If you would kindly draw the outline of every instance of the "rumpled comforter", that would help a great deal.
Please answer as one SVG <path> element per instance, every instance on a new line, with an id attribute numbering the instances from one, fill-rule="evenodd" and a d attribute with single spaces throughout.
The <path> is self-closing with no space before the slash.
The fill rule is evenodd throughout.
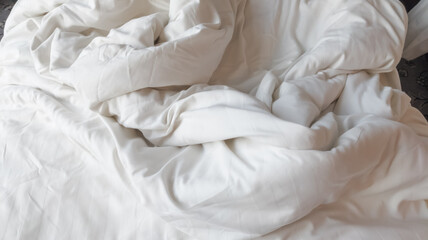
<path id="1" fill-rule="evenodd" d="M 268 0 L 86 0 L 18 0 L 8 20 L 0 48 L 0 235 L 4 239 L 393 239 L 424 239 L 428 237 L 428 125 L 422 115 L 409 104 L 410 98 L 401 91 L 396 66 L 402 53 L 407 26 L 407 15 L 401 3 L 395 0 Z"/>

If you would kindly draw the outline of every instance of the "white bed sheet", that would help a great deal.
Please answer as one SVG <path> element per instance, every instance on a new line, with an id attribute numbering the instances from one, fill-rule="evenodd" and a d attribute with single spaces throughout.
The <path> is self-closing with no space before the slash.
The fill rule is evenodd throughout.
<path id="1" fill-rule="evenodd" d="M 91 0 L 44 1 L 19 0 L 10 15 L 0 47 L 0 235 L 2 239 L 421 239 L 428 238 L 428 125 L 422 115 L 409 105 L 410 98 L 401 91 L 395 67 L 401 56 L 405 37 L 407 15 L 399 1 L 369 0 L 287 1 L 233 0 L 175 0 L 171 1 Z"/>

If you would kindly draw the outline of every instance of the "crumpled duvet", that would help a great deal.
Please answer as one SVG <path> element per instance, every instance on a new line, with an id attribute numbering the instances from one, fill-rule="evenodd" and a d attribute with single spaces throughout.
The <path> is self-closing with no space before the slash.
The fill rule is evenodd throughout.
<path id="1" fill-rule="evenodd" d="M 402 54 L 407 25 L 407 14 L 399 1 L 369 0 L 284 1 L 278 0 L 144 0 L 140 1 L 122 0 L 19 0 L 9 17 L 0 47 L 0 234 L 3 239 L 421 239 L 428 238 L 428 125 L 422 115 L 410 105 L 410 98 L 401 91 L 396 66 Z"/>

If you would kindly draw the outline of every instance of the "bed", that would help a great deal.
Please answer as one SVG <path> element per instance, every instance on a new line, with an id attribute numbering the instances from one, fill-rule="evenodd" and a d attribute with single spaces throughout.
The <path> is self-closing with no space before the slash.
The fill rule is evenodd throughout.
<path id="1" fill-rule="evenodd" d="M 428 125 L 422 114 L 410 105 L 410 98 L 402 92 L 396 66 L 403 53 L 415 54 L 406 38 L 408 20 L 405 8 L 398 0 L 291 0 L 170 0 L 86 0 L 19 0 L 8 18 L 0 45 L 0 239 L 273 239 L 428 239 Z"/>

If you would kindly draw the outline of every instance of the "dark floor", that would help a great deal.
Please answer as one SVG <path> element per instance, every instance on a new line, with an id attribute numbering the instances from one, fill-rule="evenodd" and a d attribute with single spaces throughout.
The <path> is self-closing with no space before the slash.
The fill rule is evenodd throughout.
<path id="1" fill-rule="evenodd" d="M 428 54 L 427 54 L 412 61 L 407 61 L 403 59 L 401 61 L 398 65 L 397 68 L 399 72 L 402 88 L 412 99 L 411 104 L 415 107 L 419 109 L 428 121 Z"/>
<path id="2" fill-rule="evenodd" d="M 402 60 L 397 67 L 399 72 L 402 86 L 403 90 L 411 97 L 412 101 L 412 105 L 420 110 L 428 121 L 428 53 L 426 55 L 412 61 Z M 3 36 L 4 22 L 9 14 L 16 0 L 0 0 L 0 40 Z M 401 0 L 406 6 L 407 10 L 409 10 L 420 0 Z"/>
<path id="3" fill-rule="evenodd" d="M 3 36 L 4 23 L 12 8 L 12 7 L 16 1 L 14 0 L 0 0 L 0 40 Z"/>

